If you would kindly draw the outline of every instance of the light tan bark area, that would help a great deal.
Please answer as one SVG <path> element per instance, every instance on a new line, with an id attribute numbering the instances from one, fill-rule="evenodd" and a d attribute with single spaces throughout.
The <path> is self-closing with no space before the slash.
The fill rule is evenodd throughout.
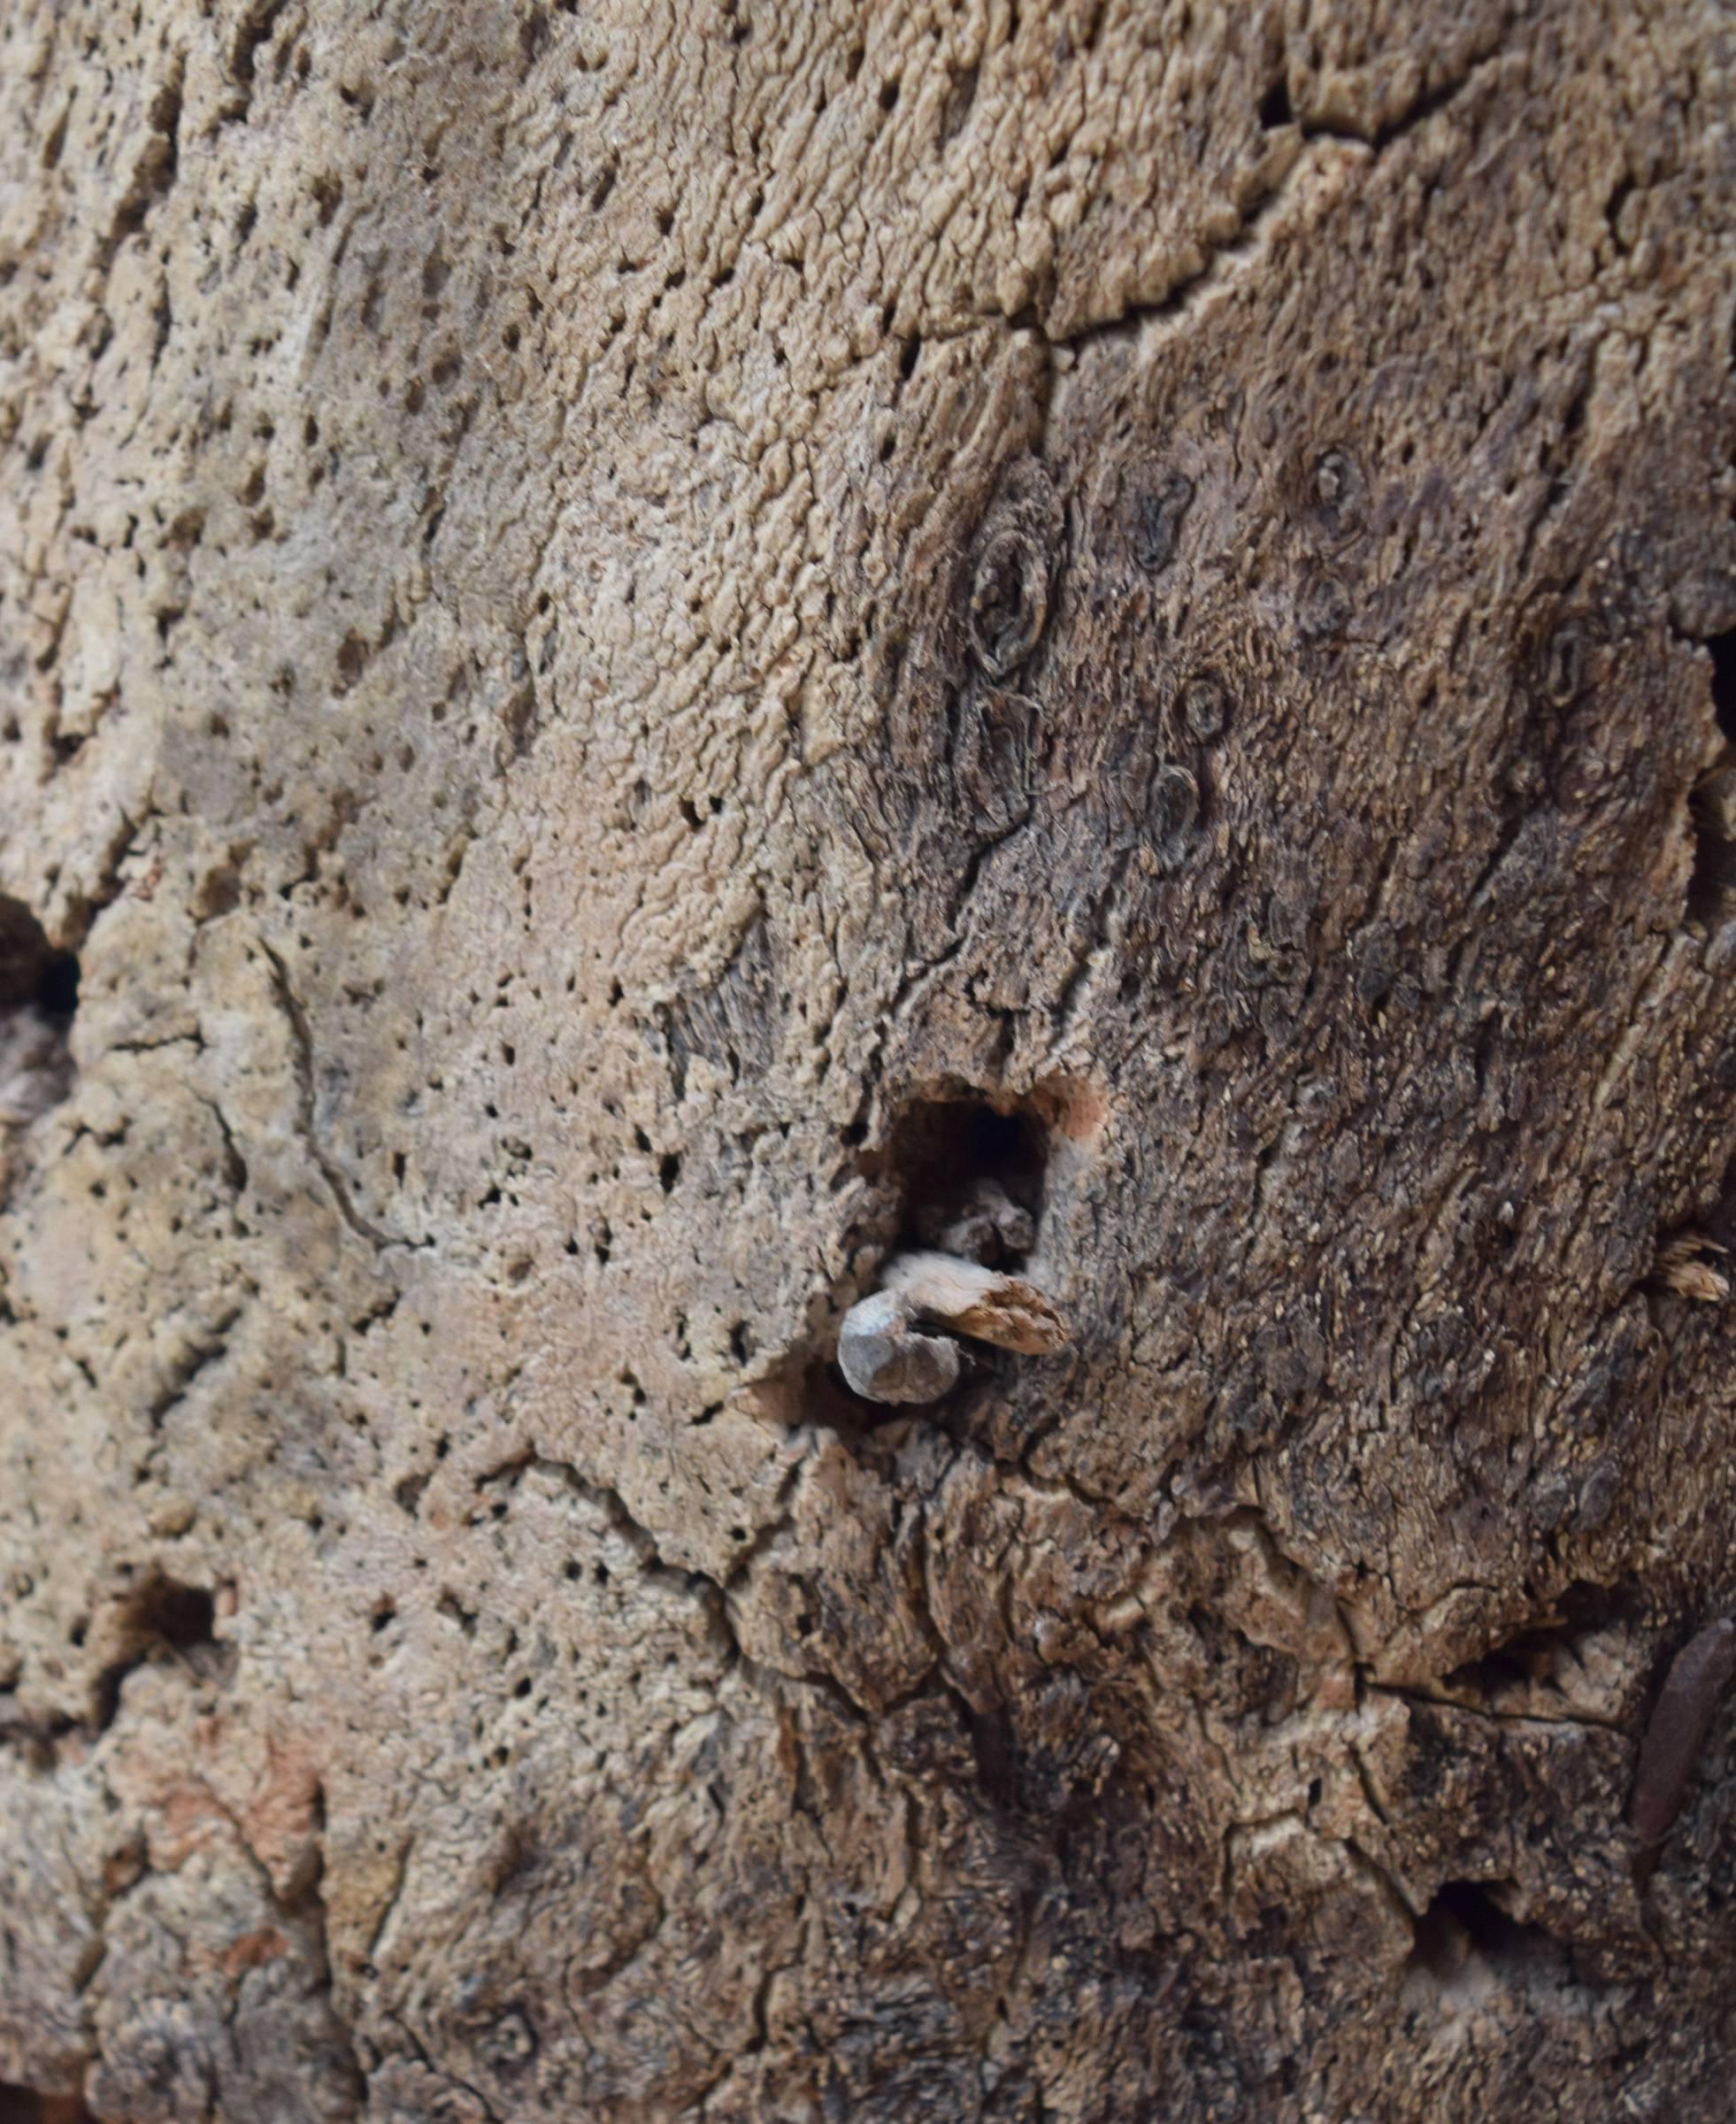
<path id="1" fill-rule="evenodd" d="M 1722 1703 L 1731 1557 L 1736 866 L 1719 795 L 1736 717 L 1735 27 L 1713 0 L 811 4 L 810 0 L 8 0 L 0 36 L 0 2082 L 119 2120 L 595 2120 L 597 2124 L 1728 2117 L 1736 1709 Z M 841 1321 L 903 1254 L 1029 1282 L 1070 1332 L 1056 1351 L 961 1343 L 956 1386 L 911 1408 L 858 1399 L 834 1364 Z"/>

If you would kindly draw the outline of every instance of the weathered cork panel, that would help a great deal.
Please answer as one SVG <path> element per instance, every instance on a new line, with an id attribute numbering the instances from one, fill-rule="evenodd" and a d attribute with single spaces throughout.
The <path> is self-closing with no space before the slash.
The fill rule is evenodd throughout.
<path id="1" fill-rule="evenodd" d="M 833 2124 L 1727 2119 L 1736 2058 L 1736 1691 L 1731 1700 L 1736 1240 L 1736 19 L 1714 2 L 812 0 L 12 0 L 0 10 L 0 2081 L 122 2124 Z M 939 1400 L 889 1405 L 851 1392 L 835 1364 L 841 1323 L 903 1251 L 998 1203 L 987 1247 L 1066 1319 L 1056 1352 L 965 1344 Z"/>

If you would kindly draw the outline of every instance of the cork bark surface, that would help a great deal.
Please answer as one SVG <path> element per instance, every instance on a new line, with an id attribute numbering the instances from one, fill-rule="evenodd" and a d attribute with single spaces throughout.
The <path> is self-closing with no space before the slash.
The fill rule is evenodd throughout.
<path id="1" fill-rule="evenodd" d="M 1732 1317 L 1724 1247 L 1736 1245 L 1736 19 L 1711 0 L 4 0 L 0 56 L 0 2113 L 144 2124 L 1109 2124 L 1729 2117 L 1736 1914 Z M 1008 1262 L 1066 1318 L 1058 1351 L 969 1344 L 940 1400 L 887 1406 L 842 1383 L 840 1322 L 958 1201 L 986 1187 L 1023 1216 Z"/>

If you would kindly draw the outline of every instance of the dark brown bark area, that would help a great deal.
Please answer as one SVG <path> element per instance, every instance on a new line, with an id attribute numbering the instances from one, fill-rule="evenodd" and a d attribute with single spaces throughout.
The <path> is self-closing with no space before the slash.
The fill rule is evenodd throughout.
<path id="1" fill-rule="evenodd" d="M 153 4 L 141 17 L 19 4 L 0 31 L 5 179 L 0 625 L 0 2081 L 119 2120 L 1065 2120 L 1727 2117 L 1736 1704 L 1726 1705 L 1736 1135 L 1736 410 L 1732 29 L 1717 7 L 1039 7 L 928 18 L 894 8 Z M 943 1400 L 895 1411 L 848 1393 L 833 1362 L 844 1312 L 979 1181 L 1031 1213 L 1028 1274 L 1072 1326 L 1058 1356 L 972 1351 Z"/>

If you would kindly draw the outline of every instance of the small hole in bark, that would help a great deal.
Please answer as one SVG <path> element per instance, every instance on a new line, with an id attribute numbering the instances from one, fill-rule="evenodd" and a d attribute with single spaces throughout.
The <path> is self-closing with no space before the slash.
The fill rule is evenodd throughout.
<path id="1" fill-rule="evenodd" d="M 160 1576 L 142 1586 L 127 1605 L 125 1627 L 142 1651 L 158 1645 L 182 1651 L 211 1643 L 214 1618 L 214 1600 L 210 1591 Z"/>
<path id="2" fill-rule="evenodd" d="M 961 1704 L 977 1766 L 979 1785 L 997 1808 L 1010 1812 L 1018 1804 L 1019 1786 L 1018 1752 L 1011 1720 L 1008 1713 L 998 1706 L 982 1713 Z"/>
<path id="3" fill-rule="evenodd" d="M 186 1585 L 169 1579 L 160 1579 L 143 1589 L 134 1607 L 136 1627 L 153 1638 L 174 1649 L 186 1650 L 211 1641 L 214 1619 L 214 1599 L 208 1589 Z"/>
<path id="4" fill-rule="evenodd" d="M 0 895 L 0 1009 L 33 1005 L 51 1016 L 71 1017 L 78 999 L 79 964 L 74 954 L 52 949 L 41 925 L 21 903 Z"/>
<path id="5" fill-rule="evenodd" d="M 1442 1677 L 1448 1690 L 1475 1692 L 1488 1705 L 1514 1689 L 1555 1686 L 1558 1669 L 1579 1664 L 1588 1640 L 1602 1635 L 1630 1630 L 1640 1619 L 1642 1605 L 1631 1592 L 1578 1580 L 1553 1599 L 1552 1612 L 1524 1624 L 1514 1635 Z"/>
<path id="6" fill-rule="evenodd" d="M 1280 74 L 1268 89 L 1259 106 L 1259 116 L 1261 126 L 1268 130 L 1293 123 L 1293 114 L 1286 77 Z"/>
<path id="7" fill-rule="evenodd" d="M 1019 1097 L 987 1095 L 962 1082 L 945 1081 L 925 1099 L 910 1101 L 882 1139 L 852 1160 L 856 1174 L 871 1182 L 871 1207 L 845 1234 L 847 1245 L 859 1255 L 856 1287 L 839 1298 L 841 1319 L 875 1291 L 878 1270 L 887 1256 L 909 1251 L 935 1250 L 1005 1272 L 1020 1273 L 1036 1246 L 1051 1142 L 1061 1137 L 1079 1143 L 1095 1134 L 1105 1116 L 1101 1097 L 1084 1083 L 1054 1078 Z M 859 1393 L 836 1358 L 836 1335 L 823 1332 L 791 1349 L 753 1384 L 760 1415 L 790 1428 L 804 1424 L 832 1430 L 854 1451 L 896 1436 L 910 1405 L 897 1397 Z M 958 1386 L 995 1376 L 1012 1358 L 989 1343 L 964 1344 Z M 864 1140 L 866 1125 L 853 1123 L 845 1136 L 851 1145 Z M 929 1401 L 951 1395 L 943 1383 Z"/>
<path id="8" fill-rule="evenodd" d="M 8 2083 L 0 2083 L 0 2124 L 96 2124 L 96 2120 L 79 2097 L 42 2092 Z"/>
<path id="9" fill-rule="evenodd" d="M 119 1707 L 122 1685 L 128 1675 L 152 1657 L 166 1653 L 194 1665 L 193 1656 L 213 1645 L 214 1600 L 211 1591 L 157 1574 L 135 1589 L 121 1605 L 119 1635 L 123 1647 L 122 1655 L 104 1670 L 97 1681 L 96 1721 L 100 1729 L 109 1727 Z"/>
<path id="10" fill-rule="evenodd" d="M 1687 906 L 1690 916 L 1707 922 L 1724 916 L 1736 903 L 1736 766 L 1727 757 L 1702 776 L 1691 793 L 1690 808 L 1695 839 L 1694 861 L 1688 890 Z M 1718 729 L 1728 743 L 1736 743 L 1736 632 L 1709 639 L 1706 644 L 1711 659 L 1710 697 Z"/>
<path id="11" fill-rule="evenodd" d="M 69 1019 L 77 1008 L 80 972 L 78 959 L 71 952 L 54 953 L 43 967 L 36 986 L 35 999 L 39 1008 L 50 1016 Z"/>
<path id="12" fill-rule="evenodd" d="M 1416 1925 L 1410 1965 L 1445 1984 L 1458 1976 L 1473 1955 L 1502 1980 L 1516 1981 L 1532 1963 L 1555 1960 L 1560 1953 L 1555 1942 L 1537 1927 L 1523 1923 L 1504 1912 L 1484 1884 L 1463 1881 L 1445 1882 Z M 1497 1890 L 1510 1884 L 1494 1883 Z"/>
<path id="13" fill-rule="evenodd" d="M 1718 727 L 1725 739 L 1736 743 L 1736 631 L 1712 638 L 1706 643 L 1712 663 L 1711 690 L 1712 704 Z"/>
<path id="14" fill-rule="evenodd" d="M 24 1126 L 63 1100 L 71 1089 L 73 1074 L 68 1037 L 79 996 L 80 966 L 74 954 L 52 948 L 41 925 L 21 903 L 0 895 L 0 1130 Z"/>
<path id="15" fill-rule="evenodd" d="M 998 1266 L 1022 1260 L 1032 1247 L 1041 1207 L 1049 1134 L 1045 1123 L 1026 1106 L 1002 1107 L 982 1097 L 964 1094 L 916 1103 L 898 1120 L 885 1151 L 870 1162 L 897 1190 L 901 1243 L 966 1255 Z"/>

